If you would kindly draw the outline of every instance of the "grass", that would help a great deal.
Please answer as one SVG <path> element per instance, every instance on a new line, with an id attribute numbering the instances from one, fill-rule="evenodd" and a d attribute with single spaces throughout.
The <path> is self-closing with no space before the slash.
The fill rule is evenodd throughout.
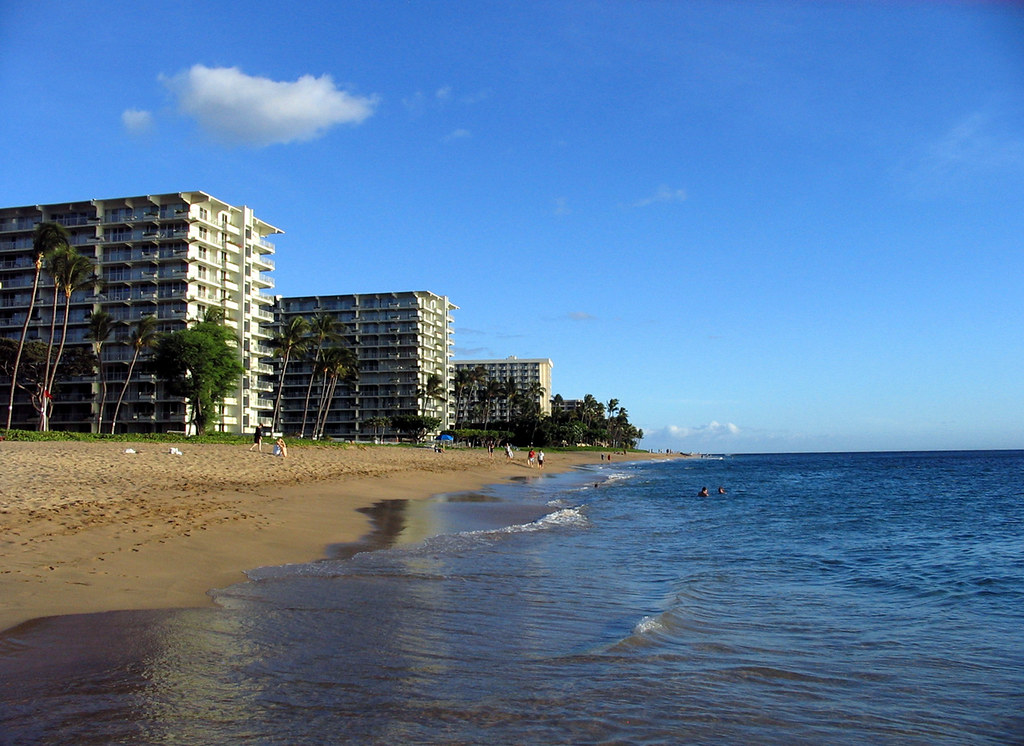
<path id="1" fill-rule="evenodd" d="M 188 437 L 178 434 L 164 433 L 142 434 L 119 434 L 54 431 L 44 432 L 12 429 L 2 434 L 7 441 L 32 442 L 115 442 L 146 443 L 203 443 L 237 445 L 252 444 L 252 436 L 218 432 Z M 289 447 L 325 447 L 348 448 L 354 444 L 344 442 L 335 442 L 329 439 L 314 441 L 288 437 L 287 440 Z M 548 446 L 543 449 L 549 452 L 606 452 L 618 453 L 622 450 L 596 446 L 580 446 L 562 447 Z M 404 442 L 399 444 L 388 444 L 388 447 L 420 447 L 422 444 Z M 374 443 L 365 443 L 359 442 L 360 446 L 375 447 Z M 264 438 L 265 444 L 272 445 L 272 438 Z M 525 450 L 529 447 L 520 447 L 519 450 Z M 638 448 L 630 451 L 641 452 Z"/>

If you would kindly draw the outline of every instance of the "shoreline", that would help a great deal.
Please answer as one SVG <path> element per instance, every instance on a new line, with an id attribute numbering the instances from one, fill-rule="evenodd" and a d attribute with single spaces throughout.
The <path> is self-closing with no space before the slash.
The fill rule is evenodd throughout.
<path id="1" fill-rule="evenodd" d="M 290 448 L 287 460 L 247 450 L 243 445 L 181 444 L 176 456 L 165 443 L 16 442 L 0 443 L 0 593 L 0 632 L 40 617 L 105 611 L 202 607 L 214 605 L 207 591 L 244 581 L 247 569 L 323 559 L 328 546 L 361 541 L 373 527 L 365 509 L 390 499 L 425 499 L 438 494 L 469 491 L 513 478 L 544 473 L 527 467 L 523 451 L 511 464 L 497 451 L 491 460 L 485 450 L 451 449 L 440 455 L 428 449 L 375 446 L 346 448 L 308 445 Z M 548 453 L 544 472 L 557 473 L 600 460 L 600 452 Z M 631 453 L 624 461 L 673 458 L 677 455 Z"/>

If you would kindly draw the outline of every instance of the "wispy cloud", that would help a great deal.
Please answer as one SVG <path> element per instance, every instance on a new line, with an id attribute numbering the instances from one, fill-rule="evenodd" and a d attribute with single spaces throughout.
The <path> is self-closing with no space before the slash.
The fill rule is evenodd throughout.
<path id="1" fill-rule="evenodd" d="M 635 208 L 640 208 L 661 203 L 679 203 L 684 202 L 687 198 L 687 194 L 685 190 L 681 189 L 674 189 L 662 184 L 653 195 L 632 202 L 629 206 Z"/>
<path id="2" fill-rule="evenodd" d="M 211 68 L 195 64 L 188 70 L 161 80 L 176 97 L 180 110 L 197 121 L 202 128 L 217 139 L 227 143 L 260 146 L 310 140 L 321 136 L 331 127 L 341 124 L 359 124 L 373 114 L 377 102 L 376 98 L 357 96 L 337 88 L 329 74 L 318 77 L 306 75 L 293 82 L 284 82 L 246 74 L 237 68 Z"/>
<path id="3" fill-rule="evenodd" d="M 567 199 L 563 197 L 559 197 L 554 200 L 554 214 L 557 216 L 563 216 L 571 214 L 572 210 L 568 207 L 568 203 Z"/>
<path id="4" fill-rule="evenodd" d="M 420 90 L 401 99 L 402 103 L 409 112 L 418 116 L 428 111 L 443 110 L 453 103 L 468 106 L 472 106 L 487 100 L 491 95 L 490 90 L 484 89 L 472 94 L 457 94 L 452 86 L 443 86 L 431 92 Z"/>
<path id="5" fill-rule="evenodd" d="M 450 142 L 456 140 L 470 138 L 472 133 L 467 129 L 459 128 L 448 134 L 444 139 L 445 142 Z"/>
<path id="6" fill-rule="evenodd" d="M 672 438 L 679 439 L 695 438 L 704 439 L 721 439 L 741 435 L 741 429 L 733 423 L 720 423 L 714 420 L 707 424 L 687 427 L 683 426 L 669 426 L 665 428 L 665 434 Z"/>
<path id="7" fill-rule="evenodd" d="M 1024 142 L 999 134 L 990 116 L 975 112 L 958 123 L 930 147 L 926 159 L 933 168 L 941 170 L 956 168 L 985 169 L 1024 166 Z"/>
<path id="8" fill-rule="evenodd" d="M 1015 134 L 1001 128 L 997 118 L 985 113 L 975 112 L 963 118 L 938 137 L 926 143 L 895 173 L 909 185 L 915 196 L 928 196 L 937 190 L 960 189 L 979 179 L 989 180 L 996 175 L 1024 175 L 1024 141 Z"/>
<path id="9" fill-rule="evenodd" d="M 127 132 L 133 135 L 139 135 L 147 133 L 153 128 L 153 117 L 150 111 L 134 109 L 126 109 L 121 116 L 122 125 Z"/>
<path id="10" fill-rule="evenodd" d="M 568 312 L 567 316 L 570 320 L 577 321 L 587 321 L 596 320 L 596 317 L 586 312 L 579 311 Z"/>
<path id="11" fill-rule="evenodd" d="M 490 348 L 486 347 L 455 347 L 455 357 L 458 359 L 491 359 L 493 355 Z"/>

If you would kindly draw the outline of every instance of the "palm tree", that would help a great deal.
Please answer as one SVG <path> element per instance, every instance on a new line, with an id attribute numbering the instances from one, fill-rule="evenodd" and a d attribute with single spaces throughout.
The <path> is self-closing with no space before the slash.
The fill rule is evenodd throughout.
<path id="1" fill-rule="evenodd" d="M 11 426 L 14 402 L 18 373 L 25 343 L 35 304 L 39 281 L 43 266 L 43 260 L 45 256 L 63 246 L 68 246 L 70 236 L 66 228 L 56 223 L 38 223 L 34 228 L 33 240 L 34 264 L 35 268 L 32 289 L 12 372 L 12 376 L 6 427 L 9 431 Z"/>
<path id="2" fill-rule="evenodd" d="M 55 284 L 55 293 L 62 292 L 64 300 L 64 310 L 59 347 L 45 384 L 46 391 L 53 392 L 58 369 L 65 347 L 70 311 L 71 298 L 74 292 L 95 283 L 95 268 L 91 259 L 78 253 L 74 247 L 67 247 L 54 252 L 49 269 Z M 43 430 L 48 430 L 48 410 L 53 399 L 49 396 L 44 398 L 45 405 L 41 414 L 42 418 Z M 53 324 L 51 321 L 51 346 Z"/>
<path id="3" fill-rule="evenodd" d="M 319 367 L 324 379 L 324 383 L 321 393 L 317 419 L 314 428 L 314 438 L 322 439 L 330 410 L 332 405 L 337 384 L 340 379 L 349 380 L 353 379 L 357 373 L 358 358 L 354 352 L 348 348 L 332 346 L 323 349 Z"/>
<path id="4" fill-rule="evenodd" d="M 588 427 L 594 423 L 598 418 L 603 416 L 604 406 L 591 394 L 586 394 L 583 401 L 582 407 L 581 418 Z"/>
<path id="5" fill-rule="evenodd" d="M 272 419 L 272 426 L 277 430 L 283 391 L 284 381 L 292 354 L 301 354 L 308 344 L 307 333 L 310 325 L 304 316 L 294 316 L 287 321 L 281 330 L 274 335 L 270 342 L 270 346 L 279 351 L 282 362 Z"/>
<path id="6" fill-rule="evenodd" d="M 494 399 L 501 395 L 503 391 L 503 385 L 497 380 L 489 378 L 479 391 L 480 395 L 483 400 L 485 417 L 485 430 L 489 429 L 491 413 Z"/>
<path id="7" fill-rule="evenodd" d="M 338 322 L 333 316 L 325 312 L 315 314 L 309 325 L 309 333 L 312 339 L 316 339 L 316 346 L 311 357 L 311 368 L 303 410 L 303 416 L 300 437 L 305 438 L 306 428 L 309 410 L 309 402 L 317 368 L 317 364 L 324 346 L 327 342 L 337 342 L 341 337 L 338 328 Z"/>
<path id="8" fill-rule="evenodd" d="M 92 343 L 94 353 L 97 359 L 99 386 L 100 384 L 99 401 L 96 423 L 96 433 L 102 432 L 102 421 L 107 392 L 107 386 L 102 355 L 103 346 L 111 336 L 115 327 L 115 323 L 109 313 L 100 310 L 91 312 L 86 339 Z"/>
<path id="9" fill-rule="evenodd" d="M 530 407 L 530 411 L 534 412 L 538 412 L 546 394 L 546 391 L 543 386 L 539 381 L 531 381 L 521 392 L 524 400 Z"/>
<path id="10" fill-rule="evenodd" d="M 425 385 L 418 390 L 417 394 L 425 400 L 425 408 L 431 401 L 438 400 L 444 401 L 446 399 L 445 394 L 446 392 L 441 375 L 434 373 L 428 375 Z"/>
<path id="11" fill-rule="evenodd" d="M 551 398 L 552 410 L 552 418 L 557 422 L 564 421 L 566 418 L 566 414 L 564 408 L 564 397 L 560 394 L 556 394 Z"/>
<path id="12" fill-rule="evenodd" d="M 460 368 L 455 373 L 453 386 L 455 395 L 456 423 L 456 429 L 460 425 L 462 417 L 463 404 L 469 391 L 476 385 L 476 378 L 473 370 L 465 368 Z"/>
<path id="13" fill-rule="evenodd" d="M 501 396 L 505 399 L 506 405 L 506 419 L 510 424 L 514 418 L 514 403 L 517 397 L 518 389 L 515 379 L 510 375 L 502 385 L 501 392 Z"/>
<path id="14" fill-rule="evenodd" d="M 116 404 L 111 423 L 111 435 L 115 432 L 119 411 L 130 382 L 137 361 L 141 353 L 154 347 L 159 337 L 158 324 L 157 318 L 151 314 L 139 318 L 126 343 L 133 349 L 133 354 L 124 383 Z"/>
<path id="15" fill-rule="evenodd" d="M 390 426 L 391 422 L 390 418 L 382 416 L 375 416 L 366 420 L 365 423 L 371 427 L 374 437 L 374 442 L 379 442 L 379 437 L 383 435 L 384 430 Z"/>

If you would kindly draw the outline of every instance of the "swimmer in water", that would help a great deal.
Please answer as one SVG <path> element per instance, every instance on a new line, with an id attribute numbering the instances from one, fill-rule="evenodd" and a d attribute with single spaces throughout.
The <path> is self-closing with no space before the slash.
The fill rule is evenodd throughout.
<path id="1" fill-rule="evenodd" d="M 698 496 L 703 497 L 708 497 L 709 495 L 708 489 L 707 487 L 703 487 L 698 494 Z"/>

